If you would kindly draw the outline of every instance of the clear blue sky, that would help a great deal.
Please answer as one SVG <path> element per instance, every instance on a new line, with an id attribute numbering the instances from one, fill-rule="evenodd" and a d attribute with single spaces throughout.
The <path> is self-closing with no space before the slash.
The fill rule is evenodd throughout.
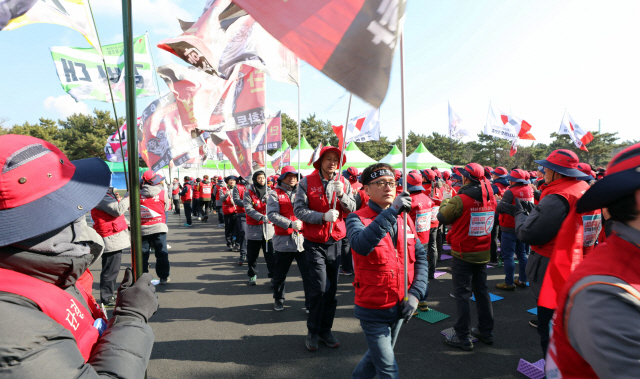
<path id="1" fill-rule="evenodd" d="M 640 1 L 454 0 L 440 1 L 408 0 L 405 26 L 405 61 L 407 130 L 429 134 L 433 131 L 447 133 L 447 101 L 463 119 L 463 124 L 474 136 L 484 128 L 489 101 L 527 121 L 533 126 L 532 133 L 542 142 L 550 142 L 549 134 L 557 130 L 566 107 L 576 122 L 587 129 L 597 131 L 600 118 L 603 132 L 620 132 L 622 139 L 640 139 L 640 123 L 636 114 L 640 100 L 640 55 L 638 41 L 640 34 Z M 89 47 L 87 41 L 74 30 L 55 25 L 38 24 L 0 33 L 0 69 L 3 75 L 0 97 L 0 117 L 9 118 L 9 124 L 37 121 L 39 117 L 58 119 L 76 111 L 91 112 L 94 108 L 111 109 L 111 104 L 92 101 L 76 103 L 62 90 L 49 50 L 51 46 Z M 133 12 L 134 36 L 149 32 L 156 64 L 185 63 L 155 46 L 159 41 L 182 33 L 175 17 L 195 21 L 202 11 L 205 0 L 135 0 Z M 344 89 L 304 62 L 302 68 L 302 118 L 312 113 L 337 125 L 345 123 L 348 98 Z M 392 139 L 399 137 L 401 131 L 399 50 L 397 50 L 388 94 L 381 108 L 382 133 Z M 122 41 L 120 0 L 92 0 L 92 5 L 103 45 Z M 273 111 L 281 110 L 295 117 L 297 113 L 297 87 L 269 80 L 267 107 Z M 352 117 L 367 110 L 369 105 L 354 98 Z M 143 98 L 136 101 L 139 114 L 154 98 Z M 117 108 L 119 116 L 125 116 L 124 104 L 118 103 Z M 161 93 L 168 92 L 166 85 L 160 80 Z"/>

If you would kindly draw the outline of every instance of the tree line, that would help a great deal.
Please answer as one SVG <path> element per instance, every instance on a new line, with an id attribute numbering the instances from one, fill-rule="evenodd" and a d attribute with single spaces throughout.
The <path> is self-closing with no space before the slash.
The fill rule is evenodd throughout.
<path id="1" fill-rule="evenodd" d="M 510 141 L 482 134 L 478 134 L 478 140 L 466 142 L 450 139 L 447 135 L 434 132 L 427 134 L 410 131 L 406 139 L 407 153 L 411 153 L 422 143 L 434 155 L 444 161 L 456 165 L 463 165 L 470 162 L 476 162 L 482 165 L 512 167 L 518 165 L 523 168 L 533 170 L 537 166 L 533 160 L 543 159 L 554 149 L 568 149 L 574 151 L 582 161 L 597 167 L 606 166 L 614 154 L 624 148 L 640 141 L 621 141 L 617 133 L 604 133 L 592 132 L 594 139 L 588 146 L 588 152 L 577 149 L 568 136 L 552 133 L 553 141 L 549 144 L 532 142 L 518 147 L 518 153 L 510 158 Z M 57 122 L 51 119 L 40 118 L 38 123 L 16 124 L 8 128 L 8 120 L 0 118 L 0 134 L 15 134 L 28 135 L 48 141 L 56 145 L 72 160 L 94 157 L 106 159 L 104 148 L 107 138 L 116 131 L 117 126 L 109 111 L 96 110 L 93 115 L 75 114 Z M 331 121 L 319 119 L 314 113 L 301 121 L 301 133 L 314 149 L 318 144 L 337 146 L 338 140 L 332 129 Z M 386 155 L 394 144 L 401 148 L 401 138 L 391 140 L 382 135 L 379 141 L 372 141 L 356 144 L 364 153 L 375 160 L 379 160 Z M 295 150 L 298 141 L 297 122 L 286 114 L 282 113 L 282 136 Z M 119 125 L 125 122 L 124 118 L 119 118 Z M 141 167 L 146 167 L 145 163 L 140 159 Z M 275 149 L 268 153 L 273 154 Z"/>

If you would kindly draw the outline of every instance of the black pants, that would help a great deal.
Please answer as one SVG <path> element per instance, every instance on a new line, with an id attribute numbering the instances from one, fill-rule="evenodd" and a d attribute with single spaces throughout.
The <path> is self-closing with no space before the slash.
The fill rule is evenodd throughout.
<path id="1" fill-rule="evenodd" d="M 219 224 L 223 224 L 225 223 L 224 216 L 222 211 L 222 207 L 220 206 L 216 206 L 216 208 L 218 216 Z"/>
<path id="2" fill-rule="evenodd" d="M 236 241 L 239 245 L 241 254 L 247 254 L 247 248 L 245 240 L 246 213 L 236 213 L 235 216 L 235 233 Z"/>
<path id="3" fill-rule="evenodd" d="M 100 275 L 100 295 L 101 303 L 106 303 L 109 297 L 114 296 L 116 288 L 116 281 L 119 271 L 121 263 L 122 250 L 102 254 L 102 269 Z"/>
<path id="4" fill-rule="evenodd" d="M 537 306 L 537 313 L 538 323 L 537 330 L 540 337 L 540 342 L 543 354 L 543 357 L 546 357 L 547 350 L 549 342 L 549 324 L 552 319 L 554 313 L 554 309 L 544 308 L 546 307 Z"/>
<path id="5" fill-rule="evenodd" d="M 491 262 L 498 262 L 498 255 L 497 253 L 498 243 L 500 235 L 500 228 L 498 224 L 494 222 L 493 228 L 491 234 L 491 239 L 490 258 Z M 497 215 L 496 213 L 496 218 L 493 220 L 497 220 Z"/>
<path id="6" fill-rule="evenodd" d="M 228 247 L 232 247 L 233 245 L 233 240 L 235 224 L 234 214 L 227 214 L 229 215 L 224 215 L 225 237 L 226 243 Z"/>
<path id="7" fill-rule="evenodd" d="M 309 309 L 309 316 L 307 322 L 307 326 L 310 333 L 316 334 L 331 330 L 335 315 L 337 305 L 337 301 L 336 297 L 339 272 L 339 255 L 341 247 L 341 241 L 324 244 L 305 240 L 303 245 L 309 268 L 309 277 L 310 281 L 308 297 Z"/>
<path id="8" fill-rule="evenodd" d="M 487 281 L 486 264 L 475 264 L 469 263 L 454 257 L 451 267 L 452 278 L 457 309 L 457 317 L 454 326 L 458 338 L 465 339 L 470 336 L 471 317 L 470 306 L 470 298 L 472 291 L 475 296 L 479 325 L 478 323 L 478 328 L 481 334 L 491 334 L 494 326 L 493 313 L 489 292 L 488 293 Z"/>
<path id="9" fill-rule="evenodd" d="M 341 242 L 341 255 L 340 259 L 342 268 L 343 271 L 348 272 L 353 272 L 353 265 L 351 248 L 348 241 L 345 237 Z"/>
<path id="10" fill-rule="evenodd" d="M 437 243 L 438 227 L 430 228 L 429 241 L 427 245 L 427 250 L 428 270 L 429 268 L 428 275 L 429 278 L 433 278 L 435 273 L 435 269 L 440 255 L 437 247 Z"/>
<path id="11" fill-rule="evenodd" d="M 174 212 L 179 215 L 180 215 L 180 200 L 178 199 L 174 199 L 173 202 L 174 208 Z"/>
<path id="12" fill-rule="evenodd" d="M 437 228 L 437 234 L 436 238 L 437 246 L 438 256 L 441 256 L 444 252 L 443 245 L 443 241 L 445 237 L 444 230 L 444 225 L 440 224 Z"/>
<path id="13" fill-rule="evenodd" d="M 274 293 L 273 298 L 285 300 L 285 283 L 288 272 L 294 259 L 296 260 L 303 282 L 303 288 L 305 295 L 305 307 L 309 309 L 308 297 L 310 281 L 308 269 L 308 263 L 304 252 L 285 252 L 275 251 L 274 282 Z"/>
<path id="14" fill-rule="evenodd" d="M 166 239 L 166 233 L 156 233 L 150 235 L 142 236 L 143 269 L 143 272 L 148 272 L 149 264 L 149 258 L 151 246 L 153 246 L 155 253 L 156 263 L 155 268 L 157 276 L 162 279 L 169 277 L 170 271 L 170 265 L 168 257 L 168 253 Z"/>
<path id="15" fill-rule="evenodd" d="M 199 214 L 205 218 L 206 219 L 208 219 L 208 209 L 211 202 L 212 201 L 205 201 L 201 199 L 199 203 Z"/>
<path id="16" fill-rule="evenodd" d="M 192 210 L 194 218 L 199 216 L 200 198 L 196 199 L 194 198 L 192 201 Z"/>
<path id="17" fill-rule="evenodd" d="M 252 277 L 257 274 L 257 262 L 261 248 L 267 265 L 268 273 L 268 278 L 273 278 L 273 274 L 275 263 L 275 259 L 272 241 L 265 241 L 265 239 L 259 240 L 247 240 L 247 250 L 248 276 Z M 267 246 L 265 251 L 265 245 Z"/>
<path id="18" fill-rule="evenodd" d="M 192 207 L 191 201 L 188 201 L 183 203 L 184 209 L 185 210 L 186 222 L 187 224 L 192 225 L 192 212 L 191 205 Z"/>

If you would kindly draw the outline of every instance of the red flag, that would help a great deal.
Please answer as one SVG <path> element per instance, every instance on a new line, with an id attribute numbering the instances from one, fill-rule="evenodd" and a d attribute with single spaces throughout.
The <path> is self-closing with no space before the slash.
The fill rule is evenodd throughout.
<path id="1" fill-rule="evenodd" d="M 239 65 L 235 68 L 231 79 L 227 82 L 228 84 L 218 103 L 214 108 L 208 125 L 215 126 L 225 122 L 227 127 L 234 128 L 241 128 L 258 125 L 265 122 L 264 110 L 266 102 L 266 90 L 264 73 L 250 66 Z M 229 115 L 233 116 L 233 122 L 224 118 Z"/>
<path id="2" fill-rule="evenodd" d="M 341 125 L 339 126 L 332 126 L 332 128 L 338 139 L 339 143 L 338 142 L 338 147 L 342 152 L 343 148 L 344 140 L 343 128 L 345 128 Z"/>
<path id="3" fill-rule="evenodd" d="M 323 146 L 321 141 L 313 152 L 309 162 L 308 163 L 309 167 L 310 166 L 320 157 L 320 151 L 322 150 Z"/>
<path id="4" fill-rule="evenodd" d="M 272 165 L 276 171 L 279 171 L 281 167 L 286 166 L 291 164 L 290 153 L 291 155 L 291 149 L 289 146 L 280 156 L 273 161 L 272 160 Z"/>
<path id="5" fill-rule="evenodd" d="M 234 165 L 239 174 L 244 177 L 251 175 L 252 167 L 252 157 L 250 145 L 251 128 L 247 127 L 226 132 L 231 142 L 234 145 L 237 158 L 237 166 Z"/>
<path id="6" fill-rule="evenodd" d="M 267 150 L 279 149 L 282 144 L 282 139 L 281 116 L 280 110 L 273 118 L 268 118 L 265 122 L 267 126 Z"/>
<path id="7" fill-rule="evenodd" d="M 357 95 L 377 108 L 382 102 L 387 92 L 393 56 L 403 21 L 406 1 L 354 0 L 332 0 L 292 1 L 276 3 L 272 1 L 256 0 L 233 0 L 257 20 L 269 33 L 301 58 L 340 84 L 350 92 Z"/>

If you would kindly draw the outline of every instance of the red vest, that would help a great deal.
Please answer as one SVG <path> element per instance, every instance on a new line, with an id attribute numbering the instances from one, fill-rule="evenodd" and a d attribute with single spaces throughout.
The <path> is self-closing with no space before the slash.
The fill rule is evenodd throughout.
<path id="1" fill-rule="evenodd" d="M 0 268 L 0 291 L 19 295 L 35 302 L 44 313 L 72 333 L 78 348 L 86 363 L 90 357 L 93 346 L 96 345 L 100 336 L 97 328 L 93 326 L 95 319 L 102 318 L 106 323 L 106 318 L 104 314 L 99 308 L 95 301 L 84 289 L 80 284 L 76 286 L 88 305 L 89 310 L 69 293 L 54 285 L 15 271 Z"/>
<path id="2" fill-rule="evenodd" d="M 397 248 L 394 246 L 392 238 L 388 233 L 367 256 L 363 256 L 352 250 L 352 256 L 354 264 L 355 278 L 353 284 L 355 288 L 355 304 L 368 309 L 388 309 L 394 306 L 404 298 L 404 265 L 403 216 L 397 216 L 398 229 Z M 415 251 L 415 230 L 412 219 L 408 217 L 408 233 L 407 237 L 408 253 L 408 281 L 409 287 L 413 281 L 414 273 Z M 366 228 L 379 215 L 368 206 L 355 212 Z"/>
<path id="3" fill-rule="evenodd" d="M 126 220 L 124 215 L 119 216 L 115 217 L 101 210 L 95 208 L 91 210 L 91 216 L 94 222 L 93 228 L 102 238 L 107 237 L 118 233 L 128 228 Z"/>
<path id="4" fill-rule="evenodd" d="M 181 195 L 181 200 L 183 203 L 187 201 L 191 201 L 192 199 L 192 186 L 189 184 L 185 183 L 183 188 L 187 188 L 186 192 L 182 197 Z"/>
<path id="5" fill-rule="evenodd" d="M 201 193 L 200 191 L 201 183 L 197 181 L 193 187 L 193 199 L 200 199 L 201 197 Z"/>
<path id="6" fill-rule="evenodd" d="M 280 188 L 276 188 L 275 191 L 277 195 L 279 206 L 279 214 L 288 219 L 292 221 L 298 220 L 293 211 L 293 206 L 289 197 L 285 191 Z M 274 228 L 275 234 L 280 236 L 291 235 L 295 230 L 291 228 L 285 229 L 280 227 L 274 223 Z"/>
<path id="7" fill-rule="evenodd" d="M 240 199 L 244 199 L 245 187 L 243 184 L 237 184 L 235 188 L 238 190 L 239 196 Z M 236 206 L 236 213 L 245 213 L 245 209 L 244 207 Z M 232 197 L 232 194 L 229 196 Z"/>
<path id="8" fill-rule="evenodd" d="M 584 360 L 570 344 L 568 336 L 568 319 L 567 312 L 571 312 L 571 303 L 574 297 L 580 290 L 597 283 L 592 282 L 584 285 L 573 293 L 571 299 L 568 298 L 570 291 L 578 281 L 588 276 L 597 275 L 612 276 L 620 279 L 627 283 L 640 292 L 640 250 L 635 245 L 624 240 L 613 233 L 604 243 L 597 246 L 576 269 L 569 277 L 566 284 L 560 293 L 558 299 L 559 306 L 554 313 L 553 326 L 546 358 L 546 372 L 548 378 L 598 378 L 588 362 Z"/>
<path id="9" fill-rule="evenodd" d="M 411 192 L 412 204 L 412 208 L 409 214 L 410 217 L 414 222 L 418 238 L 422 244 L 426 246 L 429 241 L 429 237 L 431 225 L 432 209 L 434 205 L 432 200 L 422 192 Z"/>
<path id="10" fill-rule="evenodd" d="M 512 186 L 508 189 L 514 194 L 514 198 L 511 204 L 515 204 L 515 199 L 517 198 L 525 201 L 534 202 L 533 190 L 530 186 L 525 184 L 526 185 L 520 185 Z M 499 226 L 507 228 L 515 229 L 515 218 L 508 214 L 503 213 L 499 215 Z M 501 196 L 505 195 L 502 192 Z"/>
<path id="11" fill-rule="evenodd" d="M 569 202 L 569 215 L 571 215 L 571 211 L 575 209 L 577 202 L 585 191 L 590 187 L 586 182 L 567 177 L 555 181 L 547 185 L 541 195 L 540 202 L 546 196 L 554 194 L 564 197 Z M 537 253 L 545 257 L 550 258 L 553 252 L 556 241 L 560 234 L 558 234 L 549 242 L 540 246 L 530 246 Z M 574 231 L 578 229 L 577 220 L 575 220 L 575 224 Z"/>
<path id="12" fill-rule="evenodd" d="M 503 195 L 509 187 L 501 183 L 494 183 L 494 185 L 498 188 L 499 192 L 498 195 L 502 197 Z"/>
<path id="13" fill-rule="evenodd" d="M 350 183 L 353 195 L 355 195 L 363 186 L 360 182 L 356 181 L 353 182 L 349 181 Z"/>
<path id="14" fill-rule="evenodd" d="M 236 207 L 232 199 L 232 197 L 228 188 L 226 187 L 221 187 L 222 191 L 225 195 L 229 193 L 229 195 L 222 204 L 222 207 L 223 215 L 228 215 L 236 213 Z"/>
<path id="15" fill-rule="evenodd" d="M 496 201 L 492 193 L 490 196 L 491 200 L 485 206 L 479 201 L 473 199 L 467 195 L 463 194 L 458 194 L 463 203 L 463 211 L 461 216 L 451 225 L 451 229 L 447 236 L 447 240 L 451 246 L 451 250 L 458 252 L 464 257 L 464 253 L 471 253 L 489 250 L 491 245 L 491 232 L 493 228 L 495 216 Z"/>
<path id="16" fill-rule="evenodd" d="M 425 189 L 424 193 L 432 200 L 434 204 L 432 208 L 431 223 L 431 228 L 435 228 L 439 226 L 439 222 L 437 216 L 441 204 L 443 199 L 443 193 L 441 188 L 433 188 L 432 192 L 432 183 L 426 183 L 428 184 L 423 183 L 423 186 Z"/>
<path id="17" fill-rule="evenodd" d="M 361 209 L 368 206 L 369 197 L 366 193 L 365 189 L 363 188 L 361 188 L 358 192 L 358 193 L 360 196 L 361 202 L 359 210 L 360 209 Z"/>
<path id="18" fill-rule="evenodd" d="M 199 194 L 201 198 L 206 199 L 211 199 L 213 183 L 209 182 L 210 183 L 205 183 L 201 182 L 200 185 L 199 190 Z"/>
<path id="19" fill-rule="evenodd" d="M 172 195 L 176 195 L 179 194 L 180 190 L 179 185 L 178 187 L 172 190 Z"/>
<path id="20" fill-rule="evenodd" d="M 308 240 L 319 243 L 326 243 L 331 236 L 336 241 L 340 240 L 346 236 L 346 227 L 343 219 L 344 213 L 339 200 L 336 203 L 336 209 L 339 213 L 338 221 L 333 223 L 333 228 L 330 236 L 329 233 L 330 223 L 325 221 L 321 224 L 304 223 L 304 229 L 303 236 Z M 307 188 L 308 206 L 310 210 L 313 210 L 324 214 L 331 209 L 332 204 L 327 197 L 322 181 L 317 170 L 307 177 Z M 340 176 L 340 180 L 344 185 L 344 177 Z"/>
<path id="21" fill-rule="evenodd" d="M 247 189 L 249 195 L 253 206 L 255 210 L 263 215 L 266 215 L 266 202 L 263 202 L 251 189 Z M 247 225 L 262 225 L 264 221 L 257 221 L 251 217 L 247 215 L 246 219 Z"/>
<path id="22" fill-rule="evenodd" d="M 165 194 L 162 189 L 159 194 L 153 197 L 148 198 L 141 195 L 140 198 L 140 205 L 141 225 L 151 225 L 166 222 L 165 209 Z"/>

